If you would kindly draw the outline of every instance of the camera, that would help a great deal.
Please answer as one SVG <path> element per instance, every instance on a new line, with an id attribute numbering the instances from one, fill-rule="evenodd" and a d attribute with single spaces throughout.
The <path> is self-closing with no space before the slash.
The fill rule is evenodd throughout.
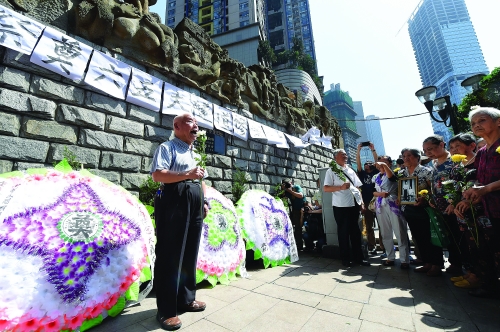
<path id="1" fill-rule="evenodd" d="M 291 184 L 287 182 L 285 182 L 284 185 L 286 189 L 287 189 L 291 188 Z"/>
<path id="2" fill-rule="evenodd" d="M 402 158 L 398 158 L 396 161 L 396 162 L 398 165 L 403 164 L 404 164 L 404 160 Z"/>
<path id="3" fill-rule="evenodd" d="M 362 147 L 369 146 L 370 146 L 371 142 L 369 141 L 365 141 L 367 142 L 362 142 L 361 145 Z"/>

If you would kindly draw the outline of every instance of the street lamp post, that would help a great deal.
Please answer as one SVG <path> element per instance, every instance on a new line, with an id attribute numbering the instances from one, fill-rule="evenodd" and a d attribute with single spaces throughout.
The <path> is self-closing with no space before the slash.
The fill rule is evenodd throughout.
<path id="1" fill-rule="evenodd" d="M 449 127 L 451 126 L 455 134 L 460 131 L 458 126 L 457 115 L 457 111 L 458 109 L 456 105 L 451 103 L 450 96 L 446 96 L 436 99 L 437 88 L 434 86 L 428 86 L 430 87 L 425 87 L 417 91 L 415 94 L 420 101 L 424 104 L 430 115 L 436 122 L 441 122 L 445 124 L 445 126 Z M 440 119 L 434 116 L 434 112 L 438 112 Z M 446 122 L 449 118 L 449 123 L 447 124 Z"/>
<path id="2" fill-rule="evenodd" d="M 449 95 L 436 99 L 437 90 L 437 86 L 429 86 L 418 90 L 415 94 L 418 98 L 426 107 L 430 115 L 435 121 L 444 123 L 448 127 L 452 127 L 454 133 L 456 134 L 460 131 L 459 129 L 457 116 L 458 108 L 456 104 L 452 104 Z M 479 90 L 481 81 L 485 75 L 480 73 L 470 77 L 461 82 L 461 86 L 465 88 L 470 93 Z M 438 113 L 441 119 L 437 119 L 434 115 L 434 111 Z M 445 123 L 449 118 L 449 124 Z"/>

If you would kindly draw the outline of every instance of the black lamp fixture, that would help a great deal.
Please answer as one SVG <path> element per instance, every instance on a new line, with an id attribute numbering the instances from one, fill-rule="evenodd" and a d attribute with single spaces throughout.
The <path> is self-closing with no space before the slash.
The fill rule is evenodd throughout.
<path id="1" fill-rule="evenodd" d="M 470 77 L 461 82 L 461 86 L 465 88 L 468 92 L 469 93 L 476 91 L 480 89 L 480 83 L 482 79 L 487 75 L 485 74 L 477 74 L 475 75 Z"/>
<path id="2" fill-rule="evenodd" d="M 417 97 L 425 106 L 433 120 L 444 123 L 447 128 L 451 126 L 455 134 L 459 132 L 458 124 L 456 115 L 457 111 L 457 106 L 451 103 L 450 96 L 446 96 L 436 99 L 437 90 L 437 86 L 429 86 L 418 90 L 415 94 Z M 439 114 L 440 120 L 434 116 L 434 112 L 436 112 Z M 449 118 L 449 123 L 447 124 L 446 122 Z"/>

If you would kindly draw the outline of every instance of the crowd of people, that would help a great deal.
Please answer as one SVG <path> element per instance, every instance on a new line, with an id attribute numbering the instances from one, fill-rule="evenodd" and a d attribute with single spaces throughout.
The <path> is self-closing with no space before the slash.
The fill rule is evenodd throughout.
<path id="1" fill-rule="evenodd" d="M 378 156 L 372 143 L 358 145 L 357 173 L 347 163 L 347 155 L 343 149 L 334 150 L 334 159 L 325 175 L 323 191 L 332 193 L 333 213 L 337 228 L 342 265 L 349 266 L 353 263 L 368 265 L 361 250 L 361 230 L 357 223 L 361 212 L 367 234 L 368 249 L 371 254 L 376 254 L 376 242 L 374 232 L 374 220 L 378 221 L 380 249 L 384 251 L 383 266 L 395 266 L 394 234 L 397 241 L 401 269 L 409 269 L 411 263 L 419 266 L 414 271 L 432 277 L 443 275 L 444 263 L 443 247 L 447 250 L 449 266 L 444 270 L 454 276 L 450 279 L 456 287 L 471 289 L 468 294 L 479 297 L 500 297 L 499 279 L 500 275 L 500 111 L 494 108 L 476 107 L 469 114 L 472 133 L 460 133 L 447 142 L 440 135 L 433 135 L 424 139 L 421 148 L 403 148 L 397 163 L 399 167 L 395 168 L 390 156 Z M 397 188 L 407 178 L 414 179 L 418 189 L 412 202 L 402 201 Z M 361 167 L 359 152 L 363 146 L 369 147 L 373 155 L 373 162 L 367 162 Z M 415 248 L 416 259 L 410 258 L 410 244 L 408 228 Z"/>

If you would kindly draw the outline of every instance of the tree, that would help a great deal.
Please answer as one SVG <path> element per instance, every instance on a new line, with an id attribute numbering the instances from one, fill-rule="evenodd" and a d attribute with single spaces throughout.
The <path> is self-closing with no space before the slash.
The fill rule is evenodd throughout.
<path id="1" fill-rule="evenodd" d="M 259 61 L 264 61 L 270 65 L 270 66 L 277 61 L 277 58 L 275 53 L 268 40 L 262 41 L 263 40 L 259 41 L 259 44 L 257 52 L 258 52 Z"/>
<path id="2" fill-rule="evenodd" d="M 470 124 L 468 116 L 472 106 L 493 107 L 500 109 L 500 67 L 497 67 L 488 75 L 483 78 L 480 83 L 480 89 L 466 95 L 458 107 L 457 119 L 460 132 L 465 132 L 470 131 Z"/>

